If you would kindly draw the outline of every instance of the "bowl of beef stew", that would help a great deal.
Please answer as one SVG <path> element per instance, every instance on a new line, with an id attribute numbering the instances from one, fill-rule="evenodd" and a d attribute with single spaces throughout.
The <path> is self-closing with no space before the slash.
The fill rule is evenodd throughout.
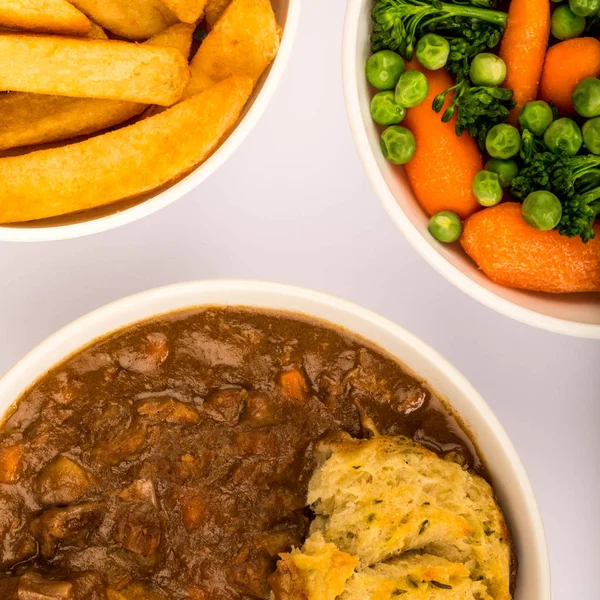
<path id="1" fill-rule="evenodd" d="M 318 530 L 318 506 L 306 504 L 319 472 L 340 452 L 373 443 L 393 447 L 403 466 L 416 456 L 443 466 L 443 473 L 485 492 L 494 506 L 498 528 L 483 520 L 483 537 L 500 539 L 503 551 L 506 595 L 474 591 L 468 598 L 550 600 L 549 568 L 543 525 L 527 475 L 507 435 L 482 398 L 454 368 L 428 346 L 398 326 L 362 308 L 330 296 L 298 288 L 258 282 L 216 281 L 183 284 L 150 291 L 113 303 L 74 322 L 37 347 L 0 380 L 0 593 L 8 599 L 224 600 L 317 598 L 307 588 L 299 593 L 286 560 L 301 562 L 300 547 L 310 554 L 324 535 Z M 452 598 L 450 582 L 466 586 L 459 564 L 451 574 L 436 540 L 403 553 L 395 547 L 385 555 L 404 560 L 395 569 L 421 568 L 415 561 L 432 560 L 439 580 L 416 581 L 402 570 L 402 581 L 428 586 L 441 598 Z M 417 513 L 419 540 L 435 534 L 439 513 L 425 500 Z M 369 576 L 369 569 L 353 573 L 359 559 L 328 541 L 319 548 L 348 556 L 347 578 Z M 377 515 L 389 505 L 377 497 L 364 523 L 384 532 Z M 353 598 L 341 585 L 326 598 Z M 349 474 L 356 479 L 368 465 L 352 464 Z M 482 576 L 469 580 L 469 585 L 481 587 Z M 333 581 L 341 568 L 326 576 Z"/>

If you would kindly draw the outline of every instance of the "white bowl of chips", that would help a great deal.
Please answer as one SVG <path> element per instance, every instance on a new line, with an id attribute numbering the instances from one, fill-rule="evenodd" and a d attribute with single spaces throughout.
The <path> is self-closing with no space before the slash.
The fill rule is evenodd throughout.
<path id="1" fill-rule="evenodd" d="M 152 106 L 118 130 L 112 128 L 72 140 L 53 141 L 42 145 L 25 146 L 21 140 L 16 149 L 2 146 L 2 132 L 0 127 L 0 171 L 4 170 L 3 180 L 16 182 L 0 201 L 0 241 L 34 242 L 76 238 L 109 230 L 135 221 L 153 213 L 172 203 L 198 186 L 229 158 L 256 124 L 273 96 L 288 62 L 299 19 L 301 0 L 270 0 L 276 19 L 250 18 L 261 11 L 252 10 L 253 5 L 265 0 L 234 0 L 208 32 L 213 41 L 208 62 L 212 62 L 208 69 L 226 64 L 225 71 L 214 73 L 214 86 L 202 73 L 201 94 L 222 85 L 220 92 L 213 92 L 210 103 L 223 107 L 224 115 L 214 112 L 212 138 L 206 140 L 202 154 L 196 150 L 195 168 L 180 157 L 180 166 L 166 167 L 163 174 L 155 174 L 162 162 L 167 163 L 176 152 L 163 156 L 161 149 L 178 146 L 168 130 L 166 115 L 188 101 L 200 70 L 192 68 L 192 81 L 183 101 L 171 108 Z M 115 134 L 147 123 L 151 119 L 160 119 L 155 128 L 158 144 L 154 146 L 154 157 L 146 162 L 154 167 L 145 169 L 139 159 L 143 149 L 110 166 L 110 157 L 117 154 L 111 147 Z M 219 102 L 219 96 L 227 99 L 233 86 L 223 85 L 229 77 L 250 75 L 251 82 L 233 87 L 239 96 L 237 102 Z M 80 169 L 69 177 L 69 170 L 82 154 L 87 154 L 89 169 Z M 261 37 L 256 37 L 254 52 L 241 52 L 240 47 L 264 28 L 269 30 Z M 250 55 L 255 58 L 263 52 L 266 69 L 251 65 L 242 57 Z M 42 155 L 46 170 L 23 158 L 34 154 Z M 86 12 L 84 5 L 105 6 L 92 0 L 77 0 L 74 4 Z M 223 39 L 223 56 L 213 52 L 218 34 Z M 95 179 L 87 174 L 94 170 L 109 177 Z M 139 193 L 132 193 L 131 178 L 138 180 Z M 45 97 L 39 92 L 27 96 L 37 99 Z M 4 97 L 22 97 L 26 94 L 3 94 Z M 87 143 L 86 152 L 73 148 Z M 115 165 L 128 165 L 116 174 Z M 275 34 L 281 41 L 271 48 Z M 254 89 L 246 102 L 248 86 Z M 17 38 L 30 36 L 29 30 L 25 35 L 13 34 Z M 182 133 L 192 128 L 179 125 Z M 101 191 L 89 194 L 90 187 Z M 221 0 L 214 0 L 214 4 L 226 4 Z M 164 144 L 159 134 L 165 131 Z M 98 160 L 89 160 L 95 152 Z M 92 42 L 106 44 L 106 40 Z M 229 14 L 229 23 L 223 24 Z M 141 131 L 139 137 L 148 137 Z"/>

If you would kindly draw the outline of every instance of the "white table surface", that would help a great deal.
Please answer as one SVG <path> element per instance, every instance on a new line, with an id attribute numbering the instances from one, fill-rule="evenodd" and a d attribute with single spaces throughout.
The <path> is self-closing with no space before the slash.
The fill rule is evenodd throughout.
<path id="1" fill-rule="evenodd" d="M 554 335 L 514 322 L 473 301 L 438 275 L 410 248 L 380 206 L 362 170 L 348 128 L 343 104 L 340 61 L 344 0 L 305 0 L 299 35 L 287 73 L 268 111 L 236 155 L 200 188 L 164 211 L 122 229 L 79 240 L 32 245 L 0 244 L 0 373 L 4 373 L 23 355 L 50 334 L 77 317 L 108 302 L 139 291 L 171 283 L 208 278 L 256 278 L 306 286 L 345 297 L 391 318 L 424 339 L 453 362 L 478 388 L 508 430 L 530 474 L 545 520 L 552 562 L 554 599 L 561 600 L 597 600 L 600 548 L 600 343 Z"/>

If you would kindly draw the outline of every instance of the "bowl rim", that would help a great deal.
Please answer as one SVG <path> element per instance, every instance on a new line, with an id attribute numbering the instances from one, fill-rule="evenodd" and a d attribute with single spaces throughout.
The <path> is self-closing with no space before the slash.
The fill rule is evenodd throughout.
<path id="1" fill-rule="evenodd" d="M 208 159 L 194 170 L 172 186 L 141 202 L 117 212 L 88 221 L 64 225 L 36 227 L 30 225 L 26 227 L 16 225 L 0 226 L 0 241 L 15 242 L 38 242 L 74 239 L 112 230 L 136 221 L 155 213 L 180 199 L 198 186 L 226 162 L 243 142 L 256 125 L 272 99 L 286 69 L 292 50 L 298 28 L 301 10 L 302 0 L 288 0 L 287 17 L 279 50 L 262 87 L 249 110 L 226 139 Z"/>
<path id="2" fill-rule="evenodd" d="M 508 466 L 512 473 L 509 477 L 515 483 L 518 508 L 523 508 L 534 538 L 529 558 L 535 563 L 534 577 L 539 587 L 539 599 L 551 600 L 551 578 L 547 543 L 542 518 L 531 483 L 520 458 L 508 435 L 494 413 L 474 387 L 457 369 L 430 346 L 399 325 L 368 309 L 336 296 L 301 287 L 261 281 L 222 279 L 179 283 L 138 293 L 107 304 L 77 319 L 50 336 L 27 354 L 0 379 L 0 399 L 5 398 L 9 401 L 6 408 L 0 408 L 0 420 L 16 399 L 50 368 L 100 337 L 145 319 L 175 311 L 202 305 L 246 306 L 299 312 L 355 331 L 352 325 L 343 322 L 353 322 L 357 335 L 369 340 L 369 335 L 357 330 L 368 329 L 375 337 L 385 335 L 389 341 L 405 348 L 404 353 L 413 356 L 412 360 L 429 366 L 433 373 L 430 378 L 438 377 L 451 389 L 464 408 L 455 410 L 459 416 L 471 412 L 485 429 L 494 437 L 498 453 L 497 462 Z"/>
<path id="3" fill-rule="evenodd" d="M 430 244 L 426 241 L 420 232 L 403 211 L 388 186 L 379 168 L 371 150 L 367 133 L 364 127 L 360 106 L 355 59 L 357 48 L 357 35 L 360 17 L 363 6 L 369 0 L 348 0 L 345 17 L 342 46 L 342 73 L 344 97 L 350 128 L 361 162 L 369 180 L 380 202 L 396 226 L 404 235 L 411 246 L 442 276 L 472 298 L 491 309 L 522 323 L 555 333 L 581 338 L 600 339 L 600 325 L 578 322 L 542 314 L 531 309 L 525 308 L 486 289 L 462 272 L 445 258 Z"/>

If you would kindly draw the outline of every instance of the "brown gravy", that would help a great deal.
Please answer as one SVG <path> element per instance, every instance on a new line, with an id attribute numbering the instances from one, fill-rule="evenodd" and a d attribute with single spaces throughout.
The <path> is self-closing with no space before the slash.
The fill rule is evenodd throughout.
<path id="1" fill-rule="evenodd" d="M 313 467 L 311 453 L 313 442 L 327 431 L 342 430 L 358 437 L 364 435 L 363 424 L 368 416 L 382 434 L 405 434 L 443 455 L 447 453 L 485 477 L 485 471 L 465 430 L 447 407 L 396 361 L 364 340 L 332 326 L 293 314 L 225 308 L 203 308 L 163 316 L 114 333 L 72 356 L 39 380 L 20 400 L 0 430 L 0 598 L 72 598 L 76 600 L 237 600 L 269 597 L 268 575 L 274 571 L 277 555 L 303 542 L 311 516 L 305 508 L 306 489 Z M 31 596 L 44 585 L 55 595 Z"/>

